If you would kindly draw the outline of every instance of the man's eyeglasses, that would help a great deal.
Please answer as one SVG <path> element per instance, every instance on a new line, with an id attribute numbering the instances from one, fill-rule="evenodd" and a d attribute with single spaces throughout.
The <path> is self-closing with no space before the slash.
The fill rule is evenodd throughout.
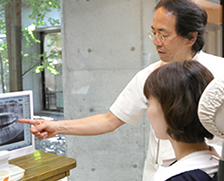
<path id="1" fill-rule="evenodd" d="M 151 31 L 150 31 L 146 33 L 148 34 L 148 35 L 151 40 L 154 40 L 152 39 L 156 38 L 158 42 L 163 43 L 165 38 L 164 37 L 164 36 L 160 34 L 156 34 Z"/>

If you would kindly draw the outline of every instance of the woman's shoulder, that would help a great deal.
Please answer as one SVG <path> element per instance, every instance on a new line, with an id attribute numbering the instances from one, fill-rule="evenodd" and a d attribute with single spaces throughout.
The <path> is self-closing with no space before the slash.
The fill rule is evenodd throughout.
<path id="1" fill-rule="evenodd" d="M 217 181 L 217 172 L 213 177 L 212 179 L 208 174 L 203 171 L 199 169 L 197 169 L 195 170 L 187 171 L 171 177 L 172 178 L 170 178 L 165 181 Z"/>

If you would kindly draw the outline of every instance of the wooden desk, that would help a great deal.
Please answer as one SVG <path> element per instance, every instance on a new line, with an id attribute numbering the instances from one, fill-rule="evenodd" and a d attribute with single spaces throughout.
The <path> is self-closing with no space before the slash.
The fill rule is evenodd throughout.
<path id="1" fill-rule="evenodd" d="M 25 171 L 23 178 L 18 181 L 55 181 L 70 175 L 68 174 L 70 174 L 69 170 L 75 168 L 76 166 L 76 160 L 71 158 L 66 157 L 40 151 L 36 150 L 35 153 L 31 154 L 18 158 L 9 161 L 9 164 L 13 164 L 22 168 L 26 170 Z"/>

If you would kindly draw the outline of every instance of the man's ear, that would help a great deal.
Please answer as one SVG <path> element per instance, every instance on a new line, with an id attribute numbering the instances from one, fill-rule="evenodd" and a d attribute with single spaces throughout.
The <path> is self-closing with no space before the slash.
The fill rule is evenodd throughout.
<path id="1" fill-rule="evenodd" d="M 188 44 L 189 46 L 193 46 L 193 45 L 197 39 L 198 32 L 190 32 L 189 35 L 189 39 Z"/>

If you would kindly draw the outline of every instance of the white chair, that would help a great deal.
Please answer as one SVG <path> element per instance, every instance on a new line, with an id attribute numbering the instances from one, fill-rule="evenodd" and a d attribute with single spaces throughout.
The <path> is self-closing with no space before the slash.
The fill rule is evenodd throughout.
<path id="1" fill-rule="evenodd" d="M 216 78 L 211 81 L 204 91 L 200 99 L 198 109 L 198 115 L 201 122 L 204 127 L 210 132 L 216 136 L 223 139 L 224 141 L 224 77 L 220 78 Z M 224 143 L 222 140 L 222 146 L 221 157 L 219 161 L 218 180 L 219 181 L 224 181 Z"/>

